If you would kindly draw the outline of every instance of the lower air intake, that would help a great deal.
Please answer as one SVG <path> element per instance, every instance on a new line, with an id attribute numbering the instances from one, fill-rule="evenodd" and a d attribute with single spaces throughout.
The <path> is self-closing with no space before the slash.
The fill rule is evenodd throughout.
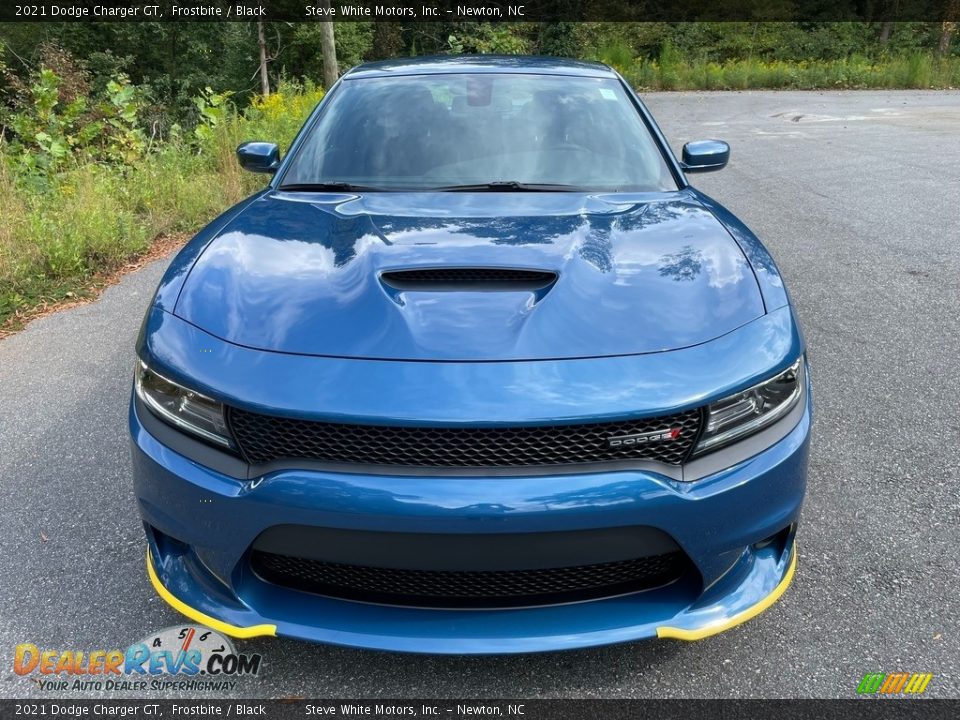
<path id="1" fill-rule="evenodd" d="M 295 557 L 254 550 L 251 557 L 252 568 L 263 580 L 289 588 L 337 598 L 383 604 L 422 607 L 479 608 L 535 606 L 597 599 L 657 588 L 679 579 L 687 569 L 685 554 L 678 552 L 590 565 L 522 570 L 453 571 L 445 570 L 410 570 L 343 564 Z"/>

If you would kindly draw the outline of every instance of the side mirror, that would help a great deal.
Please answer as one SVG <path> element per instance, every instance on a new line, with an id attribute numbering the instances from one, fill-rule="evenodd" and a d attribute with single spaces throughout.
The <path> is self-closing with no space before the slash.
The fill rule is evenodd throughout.
<path id="1" fill-rule="evenodd" d="M 718 140 L 702 140 L 689 142 L 684 145 L 682 151 L 682 162 L 683 170 L 688 173 L 698 173 L 715 171 L 723 169 L 729 161 L 730 149 L 728 143 Z"/>
<path id="2" fill-rule="evenodd" d="M 259 173 L 274 173 L 280 165 L 280 155 L 278 146 L 273 143 L 254 141 L 248 141 L 238 146 L 236 152 L 237 158 L 242 168 L 249 171 Z"/>

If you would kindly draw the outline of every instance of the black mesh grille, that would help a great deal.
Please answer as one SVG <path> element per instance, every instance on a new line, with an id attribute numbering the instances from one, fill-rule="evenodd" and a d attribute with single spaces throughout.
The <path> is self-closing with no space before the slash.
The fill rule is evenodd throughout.
<path id="1" fill-rule="evenodd" d="M 518 570 L 466 571 L 410 570 L 341 564 L 281 555 L 253 550 L 251 561 L 253 569 L 264 580 L 290 588 L 340 598 L 389 604 L 442 607 L 504 607 L 549 604 L 602 598 L 659 587 L 680 578 L 687 568 L 685 556 L 679 552 L 605 563 L 570 567 Z"/>
<path id="2" fill-rule="evenodd" d="M 412 288 L 418 286 L 435 286 L 439 287 L 450 286 L 495 285 L 502 284 L 535 287 L 542 287 L 554 281 L 557 276 L 554 272 L 504 268 L 428 268 L 385 272 L 381 276 L 385 283 L 402 288 Z"/>
<path id="3" fill-rule="evenodd" d="M 235 437 L 245 457 L 254 464 L 283 459 L 311 459 L 325 462 L 414 467 L 445 467 L 464 468 L 545 466 L 634 459 L 647 459 L 677 465 L 685 459 L 698 434 L 701 420 L 700 410 L 693 410 L 662 417 L 610 423 L 496 428 L 459 427 L 416 427 L 337 424 L 284 418 L 253 413 L 233 408 L 229 415 Z M 629 438 L 634 435 L 679 430 L 675 439 Z M 610 440 L 627 437 L 626 441 L 615 447 Z"/>

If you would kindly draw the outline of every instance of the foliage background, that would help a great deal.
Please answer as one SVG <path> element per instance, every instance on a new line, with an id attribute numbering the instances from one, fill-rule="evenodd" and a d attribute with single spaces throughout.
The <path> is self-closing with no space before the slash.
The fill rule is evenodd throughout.
<path id="1" fill-rule="evenodd" d="M 496 23 L 434 22 L 425 23 L 343 22 L 335 24 L 338 64 L 344 70 L 360 62 L 399 56 L 469 52 L 573 56 L 610 62 L 641 88 L 760 87 L 923 87 L 960 85 L 953 62 L 960 57 L 952 23 L 797 23 L 779 22 L 599 23 Z M 207 86 L 219 93 L 232 92 L 234 101 L 244 106 L 259 89 L 257 23 L 135 23 L 19 23 L 0 26 L 0 59 L 6 67 L 0 91 L 17 91 L 17 83 L 36 69 L 44 47 L 59 46 L 89 71 L 92 92 L 102 91 L 111 78 L 123 72 L 148 100 L 142 120 L 162 136 L 173 123 L 188 125 L 199 119 L 192 100 Z M 319 81 L 323 74 L 319 23 L 265 23 L 270 82 L 274 87 L 282 79 Z M 919 67 L 912 75 L 903 71 L 910 59 Z M 817 71 L 786 72 L 786 68 L 817 67 Z M 940 51 L 944 36 L 948 42 L 946 53 Z"/>
<path id="2" fill-rule="evenodd" d="M 261 97 L 256 23 L 142 23 L 0 24 L 0 332 L 23 321 L 37 307 L 90 293 L 100 278 L 146 251 L 158 236 L 192 231 L 263 183 L 263 176 L 243 175 L 232 157 L 237 143 L 247 139 L 269 139 L 286 146 L 324 92 L 317 84 L 323 73 L 319 24 L 265 23 L 271 94 Z M 546 54 L 600 60 L 616 67 L 637 89 L 856 88 L 960 88 L 960 59 L 952 23 L 512 23 L 351 23 L 334 25 L 340 71 L 363 61 L 399 56 L 453 53 Z"/>

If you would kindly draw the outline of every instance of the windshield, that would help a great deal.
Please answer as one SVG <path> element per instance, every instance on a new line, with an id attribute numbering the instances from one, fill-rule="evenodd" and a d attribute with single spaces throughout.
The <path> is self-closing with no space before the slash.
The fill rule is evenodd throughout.
<path id="1" fill-rule="evenodd" d="M 507 74 L 445 74 L 345 80 L 332 97 L 283 176 L 281 187 L 307 189 L 313 184 L 388 190 L 484 189 L 521 189 L 629 192 L 675 190 L 677 186 L 652 136 L 618 80 L 610 78 Z"/>

